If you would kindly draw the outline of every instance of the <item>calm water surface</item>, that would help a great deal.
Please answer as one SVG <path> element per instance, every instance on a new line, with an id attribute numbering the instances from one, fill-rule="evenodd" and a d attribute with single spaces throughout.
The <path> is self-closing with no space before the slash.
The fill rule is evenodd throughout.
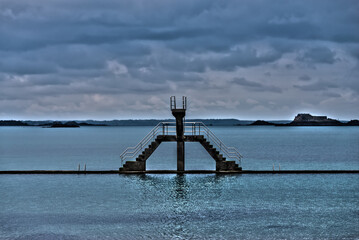
<path id="1" fill-rule="evenodd" d="M 10 176 L 0 175 L 0 205 L 2 209 L 0 213 L 0 239 L 214 239 L 359 239 L 359 175 L 342 175 L 238 175 L 231 176 L 201 175 L 147 175 L 143 176 L 93 175 L 82 176 L 56 175 L 47 176 L 41 175 L 16 175 Z"/>
<path id="2" fill-rule="evenodd" d="M 134 146 L 150 131 L 152 127 L 82 127 L 77 129 L 26 127 L 0 127 L 0 170 L 33 169 L 61 169 L 72 170 L 77 169 L 78 164 L 87 165 L 87 169 L 92 170 L 118 169 L 121 163 L 119 156 L 127 147 Z M 237 147 L 240 153 L 244 156 L 243 163 L 243 169 L 272 169 L 274 163 L 277 169 L 280 163 L 281 169 L 359 169 L 359 127 L 267 127 L 211 127 L 212 131 L 229 146 Z M 176 169 L 176 145 L 172 143 L 162 143 L 147 162 L 148 169 Z M 215 163 L 199 143 L 186 143 L 186 169 L 215 169 Z"/>
<path id="3" fill-rule="evenodd" d="M 359 239 L 359 174 L 288 175 L 231 175 L 221 176 L 213 174 L 203 175 L 147 175 L 130 176 L 116 175 L 0 175 L 0 239 Z M 78 129 L 47 129 L 32 127 L 0 128 L 0 170 L 27 169 L 77 169 L 78 164 L 87 164 L 87 169 L 117 169 L 120 162 L 118 156 L 127 147 L 135 144 L 152 128 L 142 127 L 85 127 Z M 212 127 L 213 131 L 230 146 L 236 146 L 244 156 L 243 169 L 269 169 L 280 164 L 282 169 L 359 169 L 359 127 L 304 127 L 286 128 L 264 127 Z M 214 169 L 214 162 L 198 143 L 186 144 L 186 169 Z M 148 161 L 148 167 L 154 169 L 176 169 L 175 144 L 168 143 L 160 146 Z"/>

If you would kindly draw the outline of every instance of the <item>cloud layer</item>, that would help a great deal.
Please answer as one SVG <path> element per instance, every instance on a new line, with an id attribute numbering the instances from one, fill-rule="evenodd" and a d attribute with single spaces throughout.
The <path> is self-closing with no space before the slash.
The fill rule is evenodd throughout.
<path id="1" fill-rule="evenodd" d="M 343 119 L 358 118 L 359 90 L 359 2 L 355 0 L 335 1 L 286 1 L 282 0 L 268 1 L 257 0 L 240 1 L 190 0 L 172 1 L 156 0 L 152 1 L 140 0 L 105 1 L 85 0 L 73 1 L 61 0 L 47 1 L 43 0 L 25 1 L 1 0 L 0 8 L 0 119 L 70 119 L 157 118 L 170 117 L 168 102 L 171 95 L 188 96 L 190 107 L 188 117 L 211 117 L 216 118 L 233 117 L 241 119 L 290 119 L 298 112 L 309 112 Z"/>

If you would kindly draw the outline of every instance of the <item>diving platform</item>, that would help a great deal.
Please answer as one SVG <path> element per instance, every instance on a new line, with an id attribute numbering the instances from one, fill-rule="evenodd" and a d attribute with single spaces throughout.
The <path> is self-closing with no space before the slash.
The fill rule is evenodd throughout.
<path id="1" fill-rule="evenodd" d="M 215 172 L 242 172 L 241 161 L 242 157 L 236 148 L 226 146 L 203 122 L 185 122 L 184 118 L 186 114 L 187 104 L 187 98 L 182 96 L 182 103 L 177 108 L 176 99 L 173 95 L 170 99 L 170 106 L 172 114 L 175 118 L 175 122 L 161 122 L 156 125 L 136 146 L 127 148 L 120 156 L 121 160 L 121 166 L 119 169 L 120 172 L 146 172 L 146 163 L 149 158 L 162 142 L 177 142 L 177 172 L 185 172 L 185 142 L 197 142 L 201 144 L 208 153 L 216 162 L 216 168 Z"/>

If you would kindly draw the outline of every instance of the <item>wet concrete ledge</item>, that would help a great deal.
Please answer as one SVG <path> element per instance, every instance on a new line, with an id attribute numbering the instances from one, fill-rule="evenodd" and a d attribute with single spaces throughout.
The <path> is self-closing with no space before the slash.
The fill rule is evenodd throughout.
<path id="1" fill-rule="evenodd" d="M 174 170 L 158 170 L 136 171 L 127 171 L 109 170 L 87 171 L 65 170 L 11 170 L 7 171 L 0 171 L 0 174 L 359 174 L 359 170 L 279 170 L 281 171 L 275 170 L 276 171 L 268 170 L 254 170 L 232 171 L 223 171 L 219 172 L 212 170 L 188 170 L 181 172 Z"/>

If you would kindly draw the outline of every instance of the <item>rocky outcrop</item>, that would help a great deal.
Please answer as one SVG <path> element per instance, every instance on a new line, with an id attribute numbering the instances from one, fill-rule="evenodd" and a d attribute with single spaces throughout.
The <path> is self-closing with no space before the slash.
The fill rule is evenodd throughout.
<path id="1" fill-rule="evenodd" d="M 345 124 L 337 120 L 329 118 L 326 116 L 312 116 L 311 114 L 305 113 L 306 114 L 301 113 L 296 116 L 292 122 L 287 125 L 292 126 L 341 126 L 345 125 Z"/>
<path id="2" fill-rule="evenodd" d="M 258 120 L 248 125 L 253 126 L 265 126 L 270 125 L 274 125 L 276 124 L 272 123 L 262 120 Z"/>
<path id="3" fill-rule="evenodd" d="M 352 120 L 346 123 L 347 126 L 359 126 L 359 120 L 355 120 L 357 119 L 353 120 Z"/>

